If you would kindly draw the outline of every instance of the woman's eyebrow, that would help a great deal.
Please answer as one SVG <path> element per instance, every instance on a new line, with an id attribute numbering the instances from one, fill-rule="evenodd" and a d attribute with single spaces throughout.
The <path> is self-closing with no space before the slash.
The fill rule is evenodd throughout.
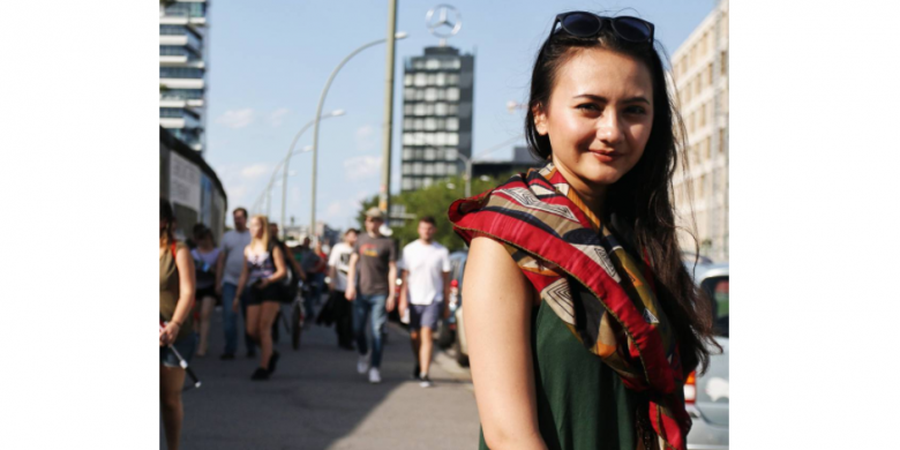
<path id="1" fill-rule="evenodd" d="M 608 99 L 602 96 L 591 94 L 584 93 L 573 97 L 574 99 L 585 98 L 603 103 L 608 102 Z M 634 103 L 638 102 L 648 104 L 646 105 L 651 105 L 651 102 L 646 98 L 642 96 L 635 96 L 622 100 L 623 103 Z"/>

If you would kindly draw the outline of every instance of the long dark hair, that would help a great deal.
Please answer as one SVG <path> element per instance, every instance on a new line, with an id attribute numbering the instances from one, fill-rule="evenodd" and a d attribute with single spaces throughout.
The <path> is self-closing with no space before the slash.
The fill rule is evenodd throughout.
<path id="1" fill-rule="evenodd" d="M 664 311 L 671 321 L 679 343 L 679 351 L 685 374 L 698 367 L 705 370 L 709 357 L 707 346 L 719 347 L 712 338 L 712 311 L 710 302 L 695 285 L 684 264 L 677 236 L 674 210 L 671 201 L 672 179 L 679 162 L 679 147 L 684 149 L 685 128 L 670 96 L 662 60 L 653 45 L 622 42 L 609 26 L 599 36 L 592 38 L 578 38 L 563 32 L 552 33 L 540 48 L 533 69 L 527 115 L 525 121 L 525 135 L 531 151 L 541 159 L 550 160 L 552 150 L 549 135 L 539 135 L 534 122 L 534 110 L 547 107 L 560 67 L 579 50 L 601 47 L 631 57 L 647 66 L 652 78 L 654 116 L 650 135 L 641 159 L 630 171 L 609 188 L 605 202 L 604 220 L 615 214 L 617 223 L 622 223 L 634 237 L 635 243 L 646 250 L 654 275 L 657 294 Z M 681 165 L 686 172 L 687 164 L 685 160 Z"/>
<path id="2" fill-rule="evenodd" d="M 168 200 L 160 197 L 160 221 L 165 221 L 165 226 L 161 233 L 160 239 L 162 245 L 166 246 L 175 241 L 174 233 L 175 223 L 175 216 L 171 205 Z"/>

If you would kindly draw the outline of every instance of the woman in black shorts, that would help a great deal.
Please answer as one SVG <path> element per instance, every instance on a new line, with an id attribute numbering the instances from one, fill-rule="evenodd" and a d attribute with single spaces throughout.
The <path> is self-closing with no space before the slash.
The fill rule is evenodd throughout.
<path id="1" fill-rule="evenodd" d="M 195 314 L 198 324 L 200 340 L 196 356 L 201 357 L 205 356 L 208 348 L 208 337 L 210 326 L 210 318 L 215 305 L 221 301 L 215 291 L 216 272 L 216 264 L 220 249 L 216 247 L 212 231 L 204 226 L 195 229 L 194 242 L 198 245 L 191 252 L 196 272 L 196 289 L 195 302 L 197 314 Z"/>
<path id="2" fill-rule="evenodd" d="M 246 331 L 259 345 L 261 349 L 260 367 L 253 373 L 251 380 L 267 380 L 274 371 L 279 355 L 273 348 L 271 331 L 274 320 L 279 310 L 284 288 L 282 281 L 287 275 L 283 252 L 279 246 L 275 245 L 274 238 L 270 237 L 267 218 L 261 214 L 251 218 L 249 225 L 251 236 L 251 242 L 244 250 L 245 264 L 237 288 L 233 309 L 237 311 L 239 307 L 238 300 L 246 286 L 250 289 L 247 302 L 246 323 Z"/>

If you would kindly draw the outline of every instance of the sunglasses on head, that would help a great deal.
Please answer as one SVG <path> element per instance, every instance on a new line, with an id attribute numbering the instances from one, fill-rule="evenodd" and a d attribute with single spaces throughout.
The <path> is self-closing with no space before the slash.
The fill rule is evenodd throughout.
<path id="1" fill-rule="evenodd" d="M 556 30 L 556 24 L 560 23 L 560 29 L 575 37 L 584 38 L 597 37 L 606 26 L 610 26 L 616 35 L 627 42 L 653 44 L 654 24 L 638 18 L 627 16 L 610 17 L 600 16 L 592 13 L 580 11 L 575 11 L 557 15 L 551 30 L 551 36 L 560 30 Z"/>

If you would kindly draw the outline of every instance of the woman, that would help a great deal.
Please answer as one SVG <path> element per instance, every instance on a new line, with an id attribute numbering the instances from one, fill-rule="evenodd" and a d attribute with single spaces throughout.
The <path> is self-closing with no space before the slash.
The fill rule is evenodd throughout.
<path id="1" fill-rule="evenodd" d="M 180 367 L 178 359 L 168 346 L 172 344 L 185 360 L 190 360 L 196 345 L 196 334 L 193 333 L 190 312 L 193 305 L 195 289 L 194 264 L 186 246 L 174 238 L 175 219 L 171 206 L 167 200 L 160 198 L 160 316 L 166 323 L 165 328 L 160 331 L 159 341 L 160 349 L 160 395 L 162 415 L 168 449 L 178 449 L 183 412 L 181 396 L 186 371 Z"/>
<path id="2" fill-rule="evenodd" d="M 539 52 L 533 70 L 525 135 L 533 152 L 548 163 L 541 169 L 512 177 L 508 182 L 478 197 L 456 201 L 448 212 L 457 232 L 471 245 L 464 276 L 466 334 L 474 386 L 482 425 L 481 449 L 684 449 L 690 422 L 683 405 L 684 376 L 709 359 L 704 343 L 711 343 L 709 305 L 701 300 L 682 262 L 669 191 L 676 161 L 675 127 L 683 128 L 669 97 L 663 65 L 653 46 L 653 25 L 638 18 L 604 17 L 584 12 L 559 14 Z"/>
<path id="3" fill-rule="evenodd" d="M 250 286 L 246 316 L 246 329 L 251 338 L 261 347 L 260 366 L 251 376 L 251 380 L 267 380 L 275 370 L 279 355 L 273 348 L 271 330 L 280 306 L 280 301 L 283 297 L 283 280 L 287 274 L 282 251 L 270 236 L 266 216 L 258 215 L 251 218 L 249 226 L 251 241 L 244 251 L 245 264 L 238 283 L 236 296 L 232 308 L 237 313 L 239 306 L 239 299 L 245 287 Z"/>
<path id="4" fill-rule="evenodd" d="M 197 356 L 204 357 L 208 348 L 208 337 L 210 326 L 210 320 L 212 312 L 219 299 L 215 289 L 216 273 L 216 264 L 220 250 L 215 243 L 212 231 L 205 226 L 195 230 L 194 240 L 197 246 L 191 253 L 196 269 L 196 281 L 197 285 L 195 299 L 199 306 L 198 325 L 200 338 Z"/>

